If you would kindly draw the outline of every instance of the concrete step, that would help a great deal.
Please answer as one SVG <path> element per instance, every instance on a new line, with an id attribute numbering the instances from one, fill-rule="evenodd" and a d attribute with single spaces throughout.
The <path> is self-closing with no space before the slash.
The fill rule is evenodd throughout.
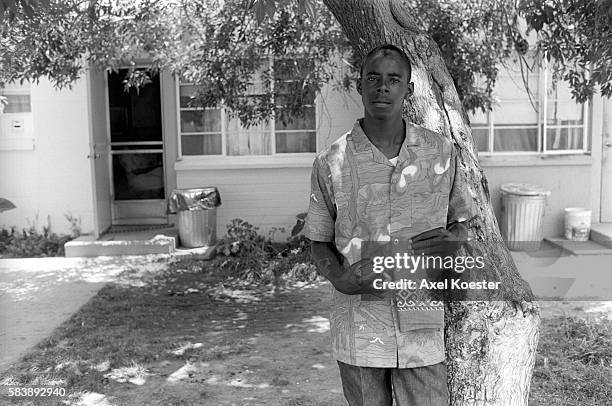
<path id="1" fill-rule="evenodd" d="M 115 235 L 115 238 L 106 240 L 102 239 L 96 240 L 91 236 L 82 236 L 74 240 L 67 242 L 64 247 L 66 257 L 88 257 L 107 256 L 130 255 L 165 254 L 171 254 L 175 252 L 176 248 L 176 237 L 160 234 L 149 239 L 130 239 L 120 238 L 120 235 Z"/>
<path id="2" fill-rule="evenodd" d="M 578 241 L 568 240 L 563 237 L 546 237 L 544 240 L 562 249 L 567 251 L 572 255 L 612 255 L 612 249 L 591 240 L 585 241 Z"/>
<path id="3" fill-rule="evenodd" d="M 612 249 L 612 223 L 597 223 L 591 225 L 590 240 L 591 240 L 601 245 Z"/>
<path id="4" fill-rule="evenodd" d="M 91 236 L 82 236 L 65 244 L 65 257 L 85 257 L 156 254 L 187 255 L 201 259 L 211 259 L 215 252 L 216 245 L 193 248 L 185 248 L 178 245 L 178 230 L 172 226 L 162 228 L 142 229 L 138 227 L 130 227 L 123 230 L 116 228 L 111 232 L 106 233 L 96 240 Z"/>

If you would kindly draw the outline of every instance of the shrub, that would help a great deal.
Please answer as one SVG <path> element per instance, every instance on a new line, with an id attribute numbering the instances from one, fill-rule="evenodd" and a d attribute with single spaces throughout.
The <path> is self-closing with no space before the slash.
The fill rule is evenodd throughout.
<path id="1" fill-rule="evenodd" d="M 287 243 L 282 244 L 272 243 L 272 237 L 276 231 L 284 231 L 284 228 L 272 228 L 269 237 L 265 237 L 257 233 L 258 228 L 241 219 L 233 219 L 227 227 L 227 235 L 221 239 L 217 247 L 218 256 L 215 260 L 216 264 L 224 270 L 244 280 L 262 283 L 273 283 L 277 284 L 284 280 L 311 281 L 317 279 L 317 273 L 310 257 L 310 243 L 303 235 L 294 235 L 288 238 Z"/>
<path id="2" fill-rule="evenodd" d="M 6 257 L 37 257 L 64 256 L 64 244 L 74 238 L 68 235 L 59 235 L 50 232 L 49 227 L 43 227 L 42 233 L 32 226 L 28 229 L 24 229 L 19 233 L 14 226 L 9 229 L 0 229 L 0 255 Z"/>
<path id="3" fill-rule="evenodd" d="M 51 232 L 51 228 L 49 223 L 42 227 L 42 232 L 39 232 L 33 224 L 19 232 L 18 232 L 15 226 L 8 229 L 0 229 L 0 257 L 38 257 L 61 256 L 65 256 L 64 247 L 65 243 L 79 236 L 81 232 L 81 222 L 80 218 L 75 218 L 70 214 L 66 214 L 65 217 L 70 224 L 71 235 L 60 235 Z"/>

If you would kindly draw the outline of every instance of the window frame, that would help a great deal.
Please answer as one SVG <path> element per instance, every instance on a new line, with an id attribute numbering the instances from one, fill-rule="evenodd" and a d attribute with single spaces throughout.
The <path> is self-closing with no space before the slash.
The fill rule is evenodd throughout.
<path id="1" fill-rule="evenodd" d="M 22 83 L 9 83 L 0 89 L 0 96 L 15 95 L 28 95 L 29 111 L 17 112 L 7 112 L 2 108 L 0 114 L 0 151 L 21 150 L 35 150 L 36 139 L 34 129 L 32 94 L 32 83 L 27 80 Z M 9 128 L 8 120 L 22 120 L 22 130 L 16 135 L 10 132 L 5 133 L 3 128 Z"/>
<path id="2" fill-rule="evenodd" d="M 488 158 L 511 156 L 539 157 L 556 156 L 567 156 L 586 155 L 590 154 L 589 143 L 591 136 L 589 129 L 589 116 L 591 109 L 591 104 L 589 100 L 582 104 L 582 112 L 583 122 L 581 126 L 567 125 L 547 125 L 548 104 L 549 98 L 548 93 L 548 89 L 550 70 L 546 65 L 542 65 L 539 70 L 538 75 L 539 82 L 537 99 L 534 100 L 538 105 L 540 111 L 537 112 L 537 122 L 531 126 L 521 125 L 514 126 L 512 125 L 497 127 L 505 129 L 531 129 L 537 126 L 537 151 L 494 151 L 495 133 L 495 117 L 493 111 L 487 111 L 486 114 L 488 125 L 470 125 L 471 129 L 487 129 L 488 133 L 487 144 L 488 142 L 488 150 L 478 150 L 478 156 Z M 583 132 L 582 143 L 582 149 L 577 149 L 551 150 L 547 148 L 548 140 L 548 130 L 551 128 L 582 128 Z M 503 101 L 513 100 L 507 99 Z"/>
<path id="3" fill-rule="evenodd" d="M 29 96 L 29 111 L 19 112 L 8 112 L 4 111 L 5 107 L 0 109 L 0 115 L 8 116 L 13 115 L 17 115 L 32 114 L 31 84 L 28 82 L 24 82 L 24 84 L 22 85 L 9 84 L 8 87 L 0 88 L 0 96 L 17 95 L 24 95 Z"/>
<path id="4" fill-rule="evenodd" d="M 231 155 L 227 153 L 227 134 L 226 129 L 229 119 L 227 110 L 222 103 L 220 107 L 211 108 L 193 107 L 181 107 L 180 100 L 180 92 L 181 86 L 189 86 L 194 84 L 187 82 L 181 82 L 179 75 L 174 75 L 176 98 L 176 106 L 177 120 L 176 124 L 177 134 L 177 161 L 183 161 L 183 164 L 178 163 L 178 169 L 187 169 L 213 165 L 220 168 L 248 165 L 267 167 L 301 166 L 310 165 L 316 155 L 319 138 L 319 121 L 318 100 L 319 94 L 315 95 L 314 103 L 306 106 L 314 107 L 315 125 L 313 129 L 277 130 L 274 112 L 268 119 L 267 125 L 270 136 L 270 154 L 264 155 Z M 221 154 L 199 155 L 183 155 L 182 150 L 182 135 L 192 135 L 219 134 L 219 132 L 181 132 L 181 111 L 190 111 L 216 110 L 220 110 L 221 134 Z M 311 132 L 315 133 L 315 152 L 300 152 L 280 153 L 276 151 L 276 133 L 290 133 Z M 274 73 L 274 57 L 269 55 L 268 60 L 272 67 L 272 76 Z M 271 89 L 273 92 L 275 80 L 271 80 Z"/>

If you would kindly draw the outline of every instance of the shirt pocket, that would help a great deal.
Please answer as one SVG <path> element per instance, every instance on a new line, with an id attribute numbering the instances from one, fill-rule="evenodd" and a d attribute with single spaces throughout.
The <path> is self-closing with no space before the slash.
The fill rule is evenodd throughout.
<path id="1" fill-rule="evenodd" d="M 360 332 L 367 335 L 376 333 L 386 335 L 390 335 L 394 333 L 394 324 L 391 306 L 387 301 L 383 300 L 384 301 L 361 301 L 355 304 L 354 311 L 354 317 L 353 321 L 356 332 Z"/>

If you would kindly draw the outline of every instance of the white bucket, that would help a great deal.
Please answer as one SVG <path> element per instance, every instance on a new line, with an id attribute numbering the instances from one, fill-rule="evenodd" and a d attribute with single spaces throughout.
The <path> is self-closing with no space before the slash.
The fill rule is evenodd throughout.
<path id="1" fill-rule="evenodd" d="M 569 240 L 578 241 L 588 241 L 591 227 L 591 210 L 583 208 L 565 208 L 565 238 Z"/>

